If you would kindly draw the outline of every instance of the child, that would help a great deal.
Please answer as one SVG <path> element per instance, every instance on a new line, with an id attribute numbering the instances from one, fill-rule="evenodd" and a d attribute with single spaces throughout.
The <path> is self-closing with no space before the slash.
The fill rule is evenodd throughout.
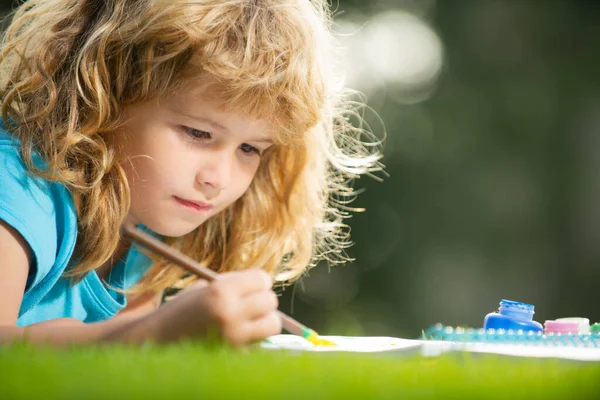
<path id="1" fill-rule="evenodd" d="M 351 127 L 344 113 L 332 61 L 334 50 L 326 1 L 322 0 L 168 0 L 28 0 L 16 12 L 4 38 L 0 58 L 3 126 L 0 130 L 0 298 L 0 341 L 22 340 L 57 344 L 117 341 L 138 343 L 149 339 L 158 342 L 204 337 L 212 329 L 233 346 L 259 340 L 281 331 L 272 281 L 291 282 L 317 260 L 341 261 L 349 239 L 342 218 L 347 216 L 347 200 L 353 196 L 349 183 L 360 174 L 379 169 L 378 142 L 363 143 L 364 130 Z M 162 291 L 183 277 L 184 271 L 159 259 L 154 259 L 118 235 L 126 219 L 222 274 L 214 283 L 191 283 L 174 298 L 157 308 Z"/>

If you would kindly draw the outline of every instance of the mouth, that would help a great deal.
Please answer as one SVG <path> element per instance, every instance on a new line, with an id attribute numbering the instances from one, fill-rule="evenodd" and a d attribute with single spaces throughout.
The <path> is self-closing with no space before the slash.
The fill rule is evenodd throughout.
<path id="1" fill-rule="evenodd" d="M 181 205 L 190 210 L 195 212 L 202 213 L 209 211 L 213 208 L 212 204 L 199 201 L 196 201 L 187 199 L 183 199 L 176 196 L 172 197 Z"/>

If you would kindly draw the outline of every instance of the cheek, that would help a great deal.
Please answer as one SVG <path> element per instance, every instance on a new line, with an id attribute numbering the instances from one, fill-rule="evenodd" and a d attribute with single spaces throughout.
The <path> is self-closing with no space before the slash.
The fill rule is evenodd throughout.
<path id="1" fill-rule="evenodd" d="M 148 153 L 147 155 L 140 155 L 131 157 L 130 160 L 123 165 L 128 180 L 131 193 L 132 202 L 136 204 L 142 204 L 153 200 L 170 180 L 167 179 L 168 171 L 161 171 L 160 159 L 152 158 Z"/>
<path id="2" fill-rule="evenodd" d="M 253 171 L 248 170 L 247 166 L 241 165 L 238 164 L 232 172 L 232 180 L 226 189 L 221 194 L 220 206 L 218 210 L 219 212 L 235 202 L 246 193 L 251 185 L 254 174 Z"/>
<path id="3" fill-rule="evenodd" d="M 132 180 L 136 187 L 158 187 L 175 182 L 185 169 L 187 154 L 186 149 L 171 132 L 147 132 L 137 138 L 136 142 L 131 145 L 129 149 L 130 153 L 129 161 L 127 164 L 127 169 L 128 179 Z"/>
<path id="4" fill-rule="evenodd" d="M 134 159 L 127 165 L 126 170 L 127 177 L 129 184 L 131 196 L 131 200 L 133 209 L 136 209 L 145 204 L 152 201 L 152 195 L 154 191 L 152 188 L 156 186 L 156 177 L 152 165 L 150 165 L 149 160 L 138 159 Z"/>
<path id="5" fill-rule="evenodd" d="M 252 168 L 242 168 L 242 170 L 237 173 L 236 182 L 234 186 L 235 198 L 232 200 L 234 201 L 243 196 L 247 192 L 256 176 L 257 166 Z"/>

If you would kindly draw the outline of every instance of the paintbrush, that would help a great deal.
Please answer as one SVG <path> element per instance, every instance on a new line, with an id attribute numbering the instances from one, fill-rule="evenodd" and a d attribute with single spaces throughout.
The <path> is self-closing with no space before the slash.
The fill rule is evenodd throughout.
<path id="1" fill-rule="evenodd" d="M 220 275 L 188 256 L 176 249 L 171 247 L 147 233 L 139 229 L 131 223 L 125 223 L 122 227 L 121 231 L 123 236 L 135 241 L 153 251 L 162 257 L 174 263 L 189 272 L 194 274 L 200 278 L 210 281 L 217 279 Z M 323 346 L 336 344 L 322 338 L 313 330 L 307 327 L 279 310 L 276 310 L 282 322 L 283 329 L 295 335 L 301 336 L 313 344 Z"/>

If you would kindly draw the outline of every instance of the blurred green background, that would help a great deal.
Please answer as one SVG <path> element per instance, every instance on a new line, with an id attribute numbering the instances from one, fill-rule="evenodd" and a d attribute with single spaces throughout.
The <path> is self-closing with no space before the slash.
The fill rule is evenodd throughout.
<path id="1" fill-rule="evenodd" d="M 354 204 L 368 209 L 350 220 L 355 244 L 348 253 L 357 259 L 355 263 L 330 270 L 317 267 L 295 287 L 286 289 L 280 306 L 321 333 L 380 335 L 414 337 L 433 323 L 481 327 L 486 313 L 496 310 L 502 298 L 535 304 L 537 321 L 577 315 L 600 321 L 600 309 L 597 295 L 600 282 L 600 52 L 600 2 L 576 0 L 342 0 L 335 5 L 337 26 L 348 49 L 348 84 L 366 94 L 373 109 L 381 116 L 388 131 L 384 159 L 390 177 L 382 183 L 364 177 L 356 185 L 367 190 Z"/>
<path id="2" fill-rule="evenodd" d="M 347 85 L 366 94 L 370 106 L 383 120 L 387 135 L 383 161 L 390 176 L 381 183 L 369 178 L 360 179 L 355 187 L 367 189 L 353 205 L 368 209 L 350 219 L 355 244 L 348 252 L 357 261 L 330 269 L 323 265 L 311 270 L 309 275 L 282 293 L 280 308 L 323 334 L 387 335 L 414 338 L 425 328 L 435 323 L 480 327 L 486 313 L 496 310 L 502 298 L 535 304 L 537 321 L 580 315 L 600 322 L 596 296 L 600 275 L 600 89 L 597 76 L 600 65 L 600 2 L 593 0 L 344 0 L 333 3 L 337 31 L 348 52 L 342 62 L 348 68 Z M 372 113 L 365 116 L 380 136 L 384 129 Z"/>

